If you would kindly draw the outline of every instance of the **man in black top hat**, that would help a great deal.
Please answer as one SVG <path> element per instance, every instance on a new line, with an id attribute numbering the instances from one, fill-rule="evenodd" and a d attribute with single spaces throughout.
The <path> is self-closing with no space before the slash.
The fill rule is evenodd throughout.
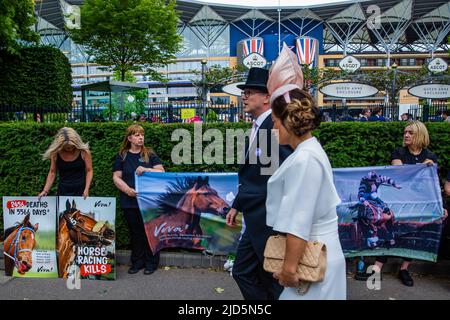
<path id="1" fill-rule="evenodd" d="M 234 226 L 237 213 L 243 212 L 245 223 L 245 229 L 238 246 L 236 257 L 233 267 L 232 274 L 246 300 L 277 300 L 283 289 L 270 273 L 263 270 L 264 250 L 267 239 L 274 233 L 271 228 L 266 225 L 266 209 L 265 205 L 267 194 L 267 185 L 270 175 L 262 174 L 262 169 L 272 165 L 261 163 L 259 156 L 263 154 L 272 155 L 271 131 L 273 124 L 271 116 L 270 97 L 267 90 L 268 70 L 259 68 L 250 68 L 246 83 L 237 87 L 243 90 L 241 95 L 244 106 L 244 111 L 251 114 L 254 120 L 251 137 L 245 148 L 245 163 L 240 166 L 239 173 L 239 190 L 231 209 L 227 216 L 227 225 Z M 292 149 L 287 146 L 279 146 L 279 165 L 292 153 Z M 266 144 L 259 142 L 263 139 L 267 139 Z M 248 161 L 253 158 L 255 152 L 256 161 Z M 266 136 L 261 129 L 265 129 Z M 265 147 L 269 150 L 260 150 Z"/>

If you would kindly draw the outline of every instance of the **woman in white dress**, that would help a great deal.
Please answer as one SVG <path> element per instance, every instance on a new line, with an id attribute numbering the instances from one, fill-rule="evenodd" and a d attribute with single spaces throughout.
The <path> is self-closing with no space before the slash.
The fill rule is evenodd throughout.
<path id="1" fill-rule="evenodd" d="M 268 185 L 268 194 L 266 203 L 267 211 L 267 225 L 287 236 L 285 259 L 282 271 L 273 275 L 285 288 L 279 299 L 346 299 L 346 265 L 339 239 L 336 206 L 341 202 L 334 185 L 332 169 L 328 158 L 317 139 L 312 136 L 312 130 L 319 126 L 320 122 L 319 109 L 314 105 L 314 101 L 309 93 L 300 89 L 298 85 L 289 84 L 279 87 L 272 95 L 272 117 L 274 124 L 274 129 L 278 129 L 279 140 L 280 144 L 289 144 L 295 151 L 286 159 L 269 180 Z M 305 295 L 300 295 L 297 290 L 299 282 L 296 272 L 297 265 L 304 252 L 307 241 L 315 240 L 324 243 L 327 249 L 327 267 L 325 276 L 322 282 L 312 284 Z"/>

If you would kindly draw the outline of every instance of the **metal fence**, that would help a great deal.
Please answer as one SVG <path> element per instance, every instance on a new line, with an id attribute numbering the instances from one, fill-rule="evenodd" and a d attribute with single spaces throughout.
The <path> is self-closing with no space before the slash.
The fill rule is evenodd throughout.
<path id="1" fill-rule="evenodd" d="M 323 120 L 327 122 L 354 121 L 359 121 L 364 109 L 369 108 L 372 112 L 377 108 L 381 109 L 383 117 L 385 117 L 386 121 L 402 121 L 401 117 L 403 114 L 410 120 L 419 120 L 425 122 L 436 122 L 443 121 L 442 115 L 443 111 L 450 110 L 450 104 L 440 102 L 438 103 L 434 103 L 430 105 L 410 105 L 407 107 L 389 104 L 388 105 L 382 104 L 376 104 L 363 107 L 352 107 L 346 110 L 344 108 L 335 106 L 331 107 L 322 107 L 321 109 L 323 116 Z"/>
<path id="2" fill-rule="evenodd" d="M 47 112 L 42 108 L 30 106 L 21 107 L 8 105 L 0 105 L 0 121 L 3 122 L 65 122 L 69 114 L 65 112 Z"/>
<path id="3" fill-rule="evenodd" d="M 146 105 L 142 112 L 123 112 L 120 116 L 107 106 L 89 105 L 84 108 L 78 107 L 71 109 L 71 112 L 64 113 L 60 112 L 47 112 L 43 108 L 31 107 L 21 107 L 6 105 L 0 105 L 0 121 L 3 122 L 101 122 L 112 121 L 136 121 L 160 123 L 187 123 L 199 121 L 210 122 L 228 122 L 251 121 L 251 117 L 243 111 L 243 104 L 214 104 L 210 103 L 204 104 L 200 102 L 192 101 L 183 101 L 185 102 L 153 103 Z"/>
<path id="4" fill-rule="evenodd" d="M 228 122 L 251 121 L 251 117 L 243 111 L 243 104 L 214 104 L 210 103 L 204 104 L 197 101 L 183 101 L 185 102 L 152 103 L 147 105 L 141 113 L 131 112 L 125 112 L 121 120 L 117 114 L 113 114 L 108 106 L 89 105 L 84 108 L 74 108 L 69 112 L 46 112 L 43 108 L 23 107 L 0 105 L 0 122 L 95 122 L 118 121 L 136 121 L 158 123 L 187 123 L 199 121 L 210 122 Z M 407 109 L 394 105 L 372 105 L 365 107 L 370 109 L 381 108 L 383 116 L 389 121 L 399 121 L 402 113 L 408 114 L 409 119 L 428 121 L 442 121 L 442 111 L 450 109 L 449 105 L 445 103 L 434 103 L 430 105 L 412 105 Z M 352 121 L 358 121 L 364 107 L 357 108 L 353 107 L 345 110 L 341 107 L 321 107 L 323 121 L 329 122 Z"/>
<path id="5" fill-rule="evenodd" d="M 444 110 L 450 110 L 450 105 L 446 103 L 437 103 L 439 104 L 425 105 L 419 105 L 411 107 L 408 111 L 410 118 L 425 121 L 429 121 L 438 122 L 443 121 L 442 114 Z"/>
<path id="6" fill-rule="evenodd" d="M 145 115 L 147 121 L 164 123 L 183 122 L 193 122 L 197 121 L 214 122 L 228 122 L 251 121 L 251 117 L 244 113 L 242 104 L 217 104 L 209 103 L 203 104 L 202 102 L 188 101 L 187 102 L 159 103 L 153 103 L 148 105 L 144 115 L 137 115 L 138 119 Z"/>

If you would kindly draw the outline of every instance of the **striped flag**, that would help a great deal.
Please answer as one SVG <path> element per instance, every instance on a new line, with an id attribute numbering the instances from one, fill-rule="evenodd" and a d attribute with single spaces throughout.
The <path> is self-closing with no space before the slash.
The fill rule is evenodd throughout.
<path id="1" fill-rule="evenodd" d="M 297 38 L 296 43 L 297 51 L 297 55 L 300 64 L 310 65 L 310 67 L 317 67 L 317 62 L 318 48 L 319 44 L 318 40 L 313 38 L 307 37 L 300 37 L 302 38 Z"/>
<path id="2" fill-rule="evenodd" d="M 243 56 L 244 58 L 251 54 L 252 53 L 257 53 L 263 56 L 264 52 L 264 46 L 263 39 L 261 38 L 248 38 L 250 39 L 243 40 Z"/>

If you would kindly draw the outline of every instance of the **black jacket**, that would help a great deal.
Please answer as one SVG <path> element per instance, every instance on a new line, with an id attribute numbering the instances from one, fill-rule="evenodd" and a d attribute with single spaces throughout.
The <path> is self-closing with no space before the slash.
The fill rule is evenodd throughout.
<path id="1" fill-rule="evenodd" d="M 262 254 L 267 238 L 271 232 L 271 228 L 267 227 L 266 222 L 266 208 L 265 206 L 267 194 L 267 185 L 270 175 L 261 175 L 261 168 L 269 168 L 272 164 L 262 164 L 258 156 L 256 163 L 250 164 L 251 155 L 255 155 L 259 150 L 265 147 L 259 144 L 259 136 L 263 137 L 261 129 L 267 129 L 267 150 L 262 150 L 258 153 L 265 154 L 270 157 L 272 148 L 271 137 L 270 131 L 274 127 L 270 114 L 261 125 L 253 142 L 248 151 L 245 163 L 240 166 L 239 173 L 239 188 L 238 193 L 233 203 L 232 207 L 244 214 L 246 229 L 250 236 L 252 242 L 254 242 L 255 247 L 259 248 L 260 254 Z M 293 151 L 290 146 L 279 145 L 279 166 Z M 246 143 L 246 152 L 249 146 Z"/>

